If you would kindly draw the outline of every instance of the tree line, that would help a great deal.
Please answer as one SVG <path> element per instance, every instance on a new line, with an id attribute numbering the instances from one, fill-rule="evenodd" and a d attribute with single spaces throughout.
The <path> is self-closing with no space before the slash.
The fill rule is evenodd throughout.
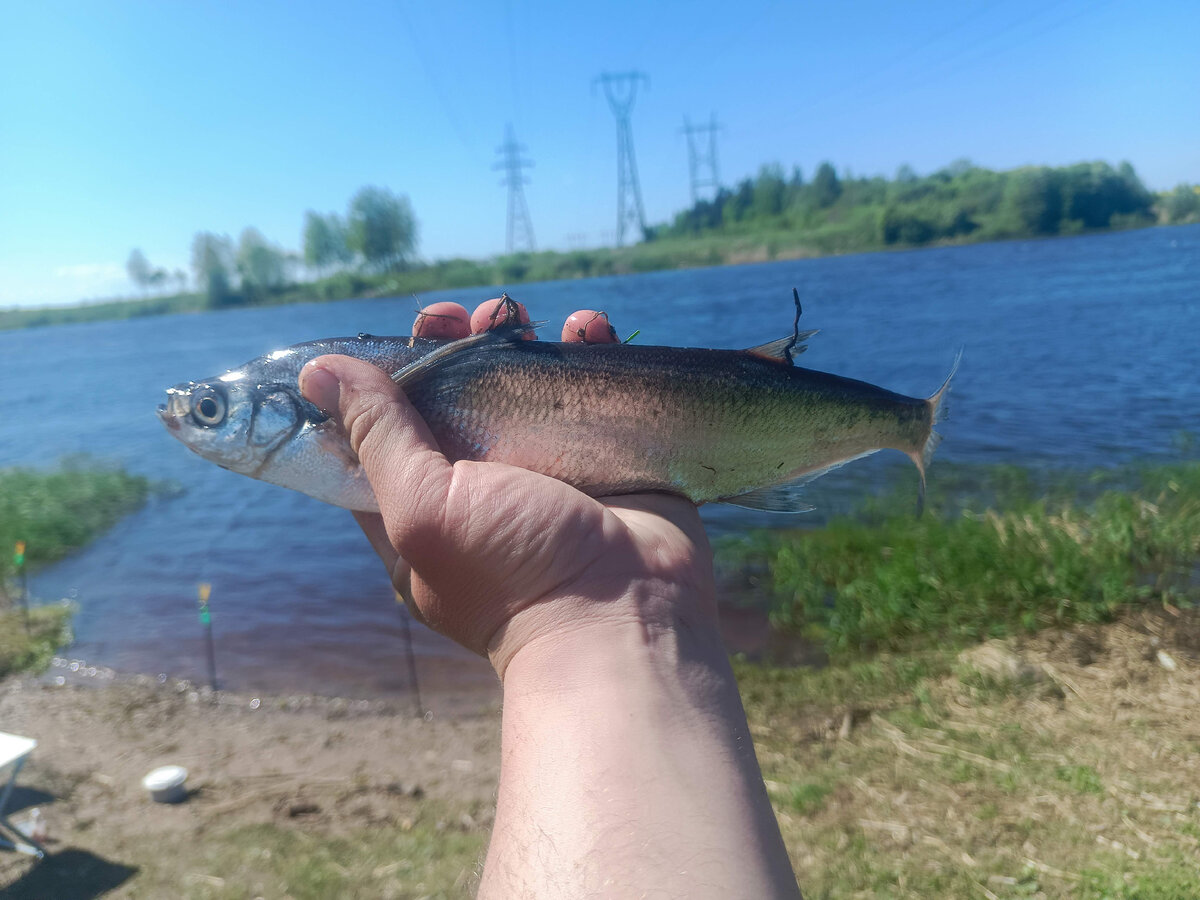
<path id="1" fill-rule="evenodd" d="M 700 200 L 669 222 L 648 230 L 647 239 L 682 238 L 721 233 L 787 232 L 840 233 L 857 247 L 925 244 L 941 240 L 970 238 L 980 240 L 1072 234 L 1101 229 L 1200 221 L 1200 193 L 1189 184 L 1157 197 L 1145 187 L 1128 161 L 1115 168 L 1106 162 L 1092 162 L 1057 168 L 1034 166 L 996 172 L 961 160 L 923 177 L 902 165 L 893 178 L 840 176 L 832 164 L 823 162 L 808 181 L 797 166 L 787 175 L 779 164 L 763 165 L 756 177 L 744 179 L 734 189 L 721 189 L 712 200 Z"/>
<path id="2" fill-rule="evenodd" d="M 679 212 L 671 222 L 647 228 L 644 241 L 626 248 L 514 254 L 490 260 L 451 259 L 424 265 L 414 264 L 418 226 L 408 198 L 379 187 L 363 187 L 350 200 L 345 214 L 306 212 L 302 228 L 302 252 L 287 251 L 269 241 L 256 228 L 245 228 L 236 243 L 226 235 L 200 231 L 192 241 L 191 266 L 197 289 L 208 307 L 358 296 L 369 290 L 404 293 L 442 288 L 566 278 L 725 263 L 747 258 L 774 258 L 779 253 L 822 253 L 864 251 L 892 246 L 917 246 L 943 241 L 972 241 L 1071 234 L 1100 229 L 1200 222 L 1200 186 L 1186 185 L 1156 195 L 1146 188 L 1130 164 L 1082 163 L 1065 167 L 1028 167 L 996 172 L 962 160 L 923 176 L 902 165 L 893 178 L 853 176 L 824 161 L 808 180 L 797 166 L 787 174 L 779 164 L 763 165 L 757 175 Z M 186 289 L 186 275 L 156 268 L 135 248 L 126 264 L 131 279 L 145 291 L 159 290 L 173 282 Z"/>
<path id="3" fill-rule="evenodd" d="M 235 244 L 229 236 L 203 231 L 194 236 L 191 248 L 191 266 L 196 288 L 204 295 L 210 308 L 257 303 L 297 281 L 303 264 L 323 278 L 352 264 L 373 275 L 402 270 L 410 264 L 415 252 L 418 226 L 408 198 L 380 187 L 366 186 L 350 199 L 345 217 L 307 211 L 302 232 L 303 255 L 286 250 L 270 242 L 254 227 L 246 227 Z M 142 250 L 134 248 L 125 265 L 130 279 L 143 290 L 160 289 L 173 280 L 186 289 L 186 275 L 179 269 L 173 275 L 151 265 Z"/>

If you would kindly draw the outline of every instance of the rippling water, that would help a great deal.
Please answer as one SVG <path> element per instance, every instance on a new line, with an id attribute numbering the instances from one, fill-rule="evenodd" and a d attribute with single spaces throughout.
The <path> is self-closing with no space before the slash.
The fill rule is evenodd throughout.
<path id="1" fill-rule="evenodd" d="M 196 677 L 205 671 L 195 604 L 196 582 L 210 581 L 219 670 L 224 684 L 250 689 L 370 696 L 407 689 L 401 642 L 403 622 L 381 568 L 346 512 L 221 470 L 188 453 L 166 434 L 153 413 L 167 385 L 215 374 L 282 345 L 335 334 L 408 332 L 415 311 L 412 299 L 383 299 L 154 318 L 0 333 L 0 465 L 39 464 L 79 451 L 182 486 L 181 494 L 157 499 L 79 554 L 33 577 L 34 593 L 44 598 L 73 597 L 79 605 L 75 654 L 118 669 Z M 784 335 L 791 329 L 791 287 L 798 286 L 805 306 L 804 327 L 822 329 L 802 359 L 803 365 L 871 381 L 903 393 L 926 396 L 940 384 L 960 346 L 964 351 L 940 458 L 1088 469 L 1166 453 L 1177 432 L 1200 429 L 1200 225 L 1077 238 L 995 244 L 517 286 L 512 292 L 539 318 L 559 322 L 576 307 L 606 308 L 622 334 L 641 328 L 638 343 L 745 348 Z M 467 687 L 491 677 L 470 655 L 417 626 L 412 635 L 422 671 Z M 842 469 L 813 487 L 818 504 L 864 490 L 883 468 L 869 461 Z M 796 521 L 713 506 L 704 513 L 713 532 Z M 458 299 L 470 307 L 496 292 L 482 289 L 429 294 L 422 300 Z"/>

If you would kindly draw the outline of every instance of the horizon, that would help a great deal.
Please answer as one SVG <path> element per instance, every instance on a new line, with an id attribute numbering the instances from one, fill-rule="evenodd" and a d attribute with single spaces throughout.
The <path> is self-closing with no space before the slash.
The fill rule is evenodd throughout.
<path id="1" fill-rule="evenodd" d="M 1200 64 L 1190 46 L 1200 8 L 1189 4 L 1005 0 L 924 3 L 918 14 L 876 1 L 807 11 L 768 1 L 741 6 L 738 23 L 725 22 L 718 4 L 562 9 L 547 3 L 488 2 L 431 8 L 366 0 L 333 12 L 310 2 L 225 8 L 128 2 L 100 9 L 74 0 L 0 12 L 0 204 L 0 307 L 61 305 L 138 295 L 124 269 L 131 250 L 140 248 L 154 266 L 189 272 L 191 238 L 200 230 L 236 236 L 251 225 L 284 250 L 298 250 L 305 210 L 341 213 L 360 186 L 376 185 L 410 197 L 419 228 L 419 258 L 488 258 L 503 252 L 508 198 L 495 165 L 508 121 L 533 162 L 525 192 L 538 250 L 610 245 L 616 237 L 615 119 L 593 81 L 602 71 L 645 71 L 650 85 L 639 89 L 630 119 L 647 224 L 663 223 L 691 204 L 683 117 L 700 124 L 716 114 L 721 183 L 729 188 L 769 163 L 800 167 L 807 179 L 825 159 L 845 177 L 892 176 L 903 165 L 925 175 L 963 157 L 987 169 L 1127 160 L 1154 192 L 1200 179 L 1200 122 L 1185 114 L 1200 91 Z"/>

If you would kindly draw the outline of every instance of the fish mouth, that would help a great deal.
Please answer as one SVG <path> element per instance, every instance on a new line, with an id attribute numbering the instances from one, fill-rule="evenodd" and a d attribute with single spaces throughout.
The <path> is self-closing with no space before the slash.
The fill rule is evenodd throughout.
<path id="1" fill-rule="evenodd" d="M 159 418 L 169 430 L 177 432 L 181 430 L 181 426 L 179 412 L 175 407 L 175 395 L 171 395 L 170 400 L 170 405 L 166 404 L 160 404 L 157 406 L 156 413 Z"/>

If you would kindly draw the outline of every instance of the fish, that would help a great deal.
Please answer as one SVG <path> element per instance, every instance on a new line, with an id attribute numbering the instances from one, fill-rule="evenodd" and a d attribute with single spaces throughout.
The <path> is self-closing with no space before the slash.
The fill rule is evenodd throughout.
<path id="1" fill-rule="evenodd" d="M 595 497 L 647 492 L 678 493 L 697 503 L 718 502 L 777 513 L 812 510 L 802 497 L 805 484 L 846 463 L 886 448 L 908 455 L 918 470 L 923 499 L 927 466 L 940 439 L 936 430 L 954 371 L 931 397 L 914 399 L 859 380 L 796 366 L 793 359 L 815 332 L 800 332 L 744 351 L 627 344 L 560 343 L 524 340 L 528 325 L 447 341 L 365 335 L 310 341 L 270 353 L 222 375 L 172 386 L 157 412 L 170 433 L 197 454 L 227 469 L 294 490 L 346 509 L 373 512 L 379 504 L 341 426 L 300 395 L 296 379 L 305 362 L 325 354 L 344 354 L 367 361 L 390 374 L 428 424 L 442 451 L 451 460 L 499 461 L 555 477 Z"/>

